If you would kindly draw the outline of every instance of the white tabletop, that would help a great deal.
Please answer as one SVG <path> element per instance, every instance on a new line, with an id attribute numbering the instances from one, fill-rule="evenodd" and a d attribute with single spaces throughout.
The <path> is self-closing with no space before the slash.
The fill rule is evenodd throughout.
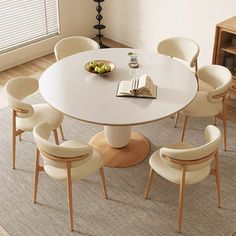
<path id="1" fill-rule="evenodd" d="M 133 125 L 150 122 L 166 117 L 180 110 L 191 102 L 195 95 L 197 90 L 197 84 L 194 74 L 183 64 L 171 58 L 149 51 L 123 48 L 115 49 L 101 49 L 88 51 L 73 55 L 57 62 L 48 68 L 42 75 L 39 83 L 40 91 L 45 100 L 52 106 L 63 113 L 70 116 L 85 121 L 105 125 Z M 116 97 L 117 87 L 120 80 L 129 80 L 134 76 L 139 76 L 144 74 L 148 74 L 157 86 L 157 98 L 155 99 Z M 100 60 L 98 59 L 112 61 L 117 66 L 114 71 L 103 76 L 90 73 L 84 69 L 84 65 L 91 60 Z M 140 65 L 138 69 L 131 69 L 128 65 L 130 58 L 127 53 L 130 51 L 135 52 L 139 54 L 138 60 Z"/>

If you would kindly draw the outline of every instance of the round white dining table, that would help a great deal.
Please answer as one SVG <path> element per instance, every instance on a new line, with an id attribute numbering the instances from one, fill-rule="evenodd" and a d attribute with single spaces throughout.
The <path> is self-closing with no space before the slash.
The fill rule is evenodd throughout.
<path id="1" fill-rule="evenodd" d="M 156 121 L 169 116 L 179 111 L 190 103 L 196 95 L 197 89 L 197 82 L 194 74 L 187 66 L 176 60 L 151 51 L 137 49 L 123 48 L 114 48 L 110 49 L 101 49 L 82 52 L 65 58 L 57 62 L 48 68 L 42 75 L 39 82 L 40 91 L 44 99 L 53 107 L 68 116 L 84 121 L 102 125 L 104 126 L 104 131 L 97 134 L 90 139 L 90 144 L 96 147 L 101 153 L 104 159 L 105 165 L 112 167 L 126 167 L 137 164 L 146 158 L 149 152 L 149 142 L 144 136 L 136 132 L 132 132 L 132 126 Z M 144 74 L 148 75 L 157 86 L 157 99 L 126 97 L 117 97 L 116 95 L 119 82 L 143 75 Z M 112 72 L 101 75 L 88 72 L 85 68 L 85 64 L 94 60 L 108 60 L 115 64 L 116 68 Z M 139 67 L 134 69 L 129 67 L 130 57 L 128 54 L 130 51 L 138 54 Z"/>

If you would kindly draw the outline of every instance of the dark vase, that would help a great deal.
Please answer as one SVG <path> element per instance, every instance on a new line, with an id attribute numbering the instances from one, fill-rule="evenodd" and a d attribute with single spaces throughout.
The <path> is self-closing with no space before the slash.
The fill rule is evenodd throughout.
<path id="1" fill-rule="evenodd" d="M 93 0 L 98 4 L 96 8 L 96 9 L 98 13 L 96 17 L 96 18 L 98 22 L 99 23 L 95 25 L 92 27 L 98 30 L 98 34 L 96 35 L 98 39 L 98 44 L 99 44 L 101 48 L 107 48 L 107 46 L 102 43 L 102 39 L 103 35 L 102 36 L 101 30 L 106 28 L 106 26 L 102 24 L 101 23 L 101 22 L 103 18 L 103 16 L 101 14 L 102 9 L 101 2 L 104 2 L 104 0 Z"/>

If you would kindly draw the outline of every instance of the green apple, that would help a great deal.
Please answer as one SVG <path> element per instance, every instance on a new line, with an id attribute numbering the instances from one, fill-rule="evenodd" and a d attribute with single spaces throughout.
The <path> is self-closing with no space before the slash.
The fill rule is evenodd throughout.
<path id="1" fill-rule="evenodd" d="M 105 64 L 103 63 L 99 63 L 98 66 L 101 67 Z"/>
<path id="2" fill-rule="evenodd" d="M 108 65 L 105 66 L 105 71 L 108 72 L 112 71 L 111 70 L 111 67 Z"/>
<path id="3" fill-rule="evenodd" d="M 94 69 L 94 72 L 98 73 L 98 69 L 100 69 L 97 65 Z"/>
<path id="4" fill-rule="evenodd" d="M 105 70 L 106 66 L 104 63 L 101 68 Z"/>
<path id="5" fill-rule="evenodd" d="M 94 61 L 92 61 L 89 63 L 90 67 L 94 69 L 97 65 L 98 64 Z"/>
<path id="6" fill-rule="evenodd" d="M 101 74 L 105 73 L 105 70 L 101 68 L 99 68 L 98 71 L 99 74 Z"/>

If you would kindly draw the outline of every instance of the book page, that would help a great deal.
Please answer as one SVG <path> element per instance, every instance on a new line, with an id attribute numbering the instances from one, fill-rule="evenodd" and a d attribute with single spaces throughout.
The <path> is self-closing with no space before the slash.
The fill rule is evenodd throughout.
<path id="1" fill-rule="evenodd" d="M 121 81 L 119 84 L 118 90 L 117 93 L 118 97 L 120 95 L 134 96 L 132 88 L 133 86 L 133 81 Z"/>
<path id="2" fill-rule="evenodd" d="M 146 78 L 150 78 L 146 75 L 143 75 L 139 77 L 138 80 L 138 89 L 145 87 L 148 87 L 148 79 Z"/>
<path id="3" fill-rule="evenodd" d="M 138 82 L 138 86 L 137 95 L 141 96 L 142 95 L 150 95 L 151 97 L 153 88 L 153 83 L 149 76 L 145 75 L 143 75 L 139 77 Z"/>
<path id="4" fill-rule="evenodd" d="M 138 78 L 134 77 L 133 79 L 132 77 L 131 84 L 131 92 L 132 90 L 134 94 L 138 88 Z"/>
<path id="5" fill-rule="evenodd" d="M 117 96 L 127 96 L 149 98 L 156 98 L 156 95 L 157 87 L 153 82 L 150 77 L 146 75 L 142 75 L 142 76 L 133 78 L 129 81 L 121 81 L 118 86 L 117 92 Z"/>

